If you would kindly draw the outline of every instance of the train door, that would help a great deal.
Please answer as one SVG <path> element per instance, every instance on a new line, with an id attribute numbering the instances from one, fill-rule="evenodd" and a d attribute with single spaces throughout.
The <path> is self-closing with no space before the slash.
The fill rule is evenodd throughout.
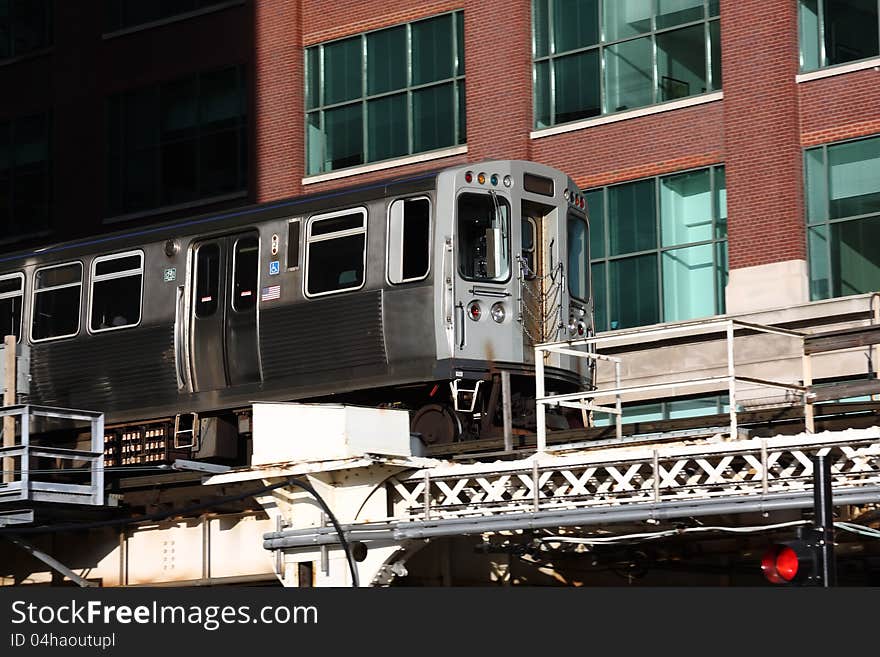
<path id="1" fill-rule="evenodd" d="M 257 308 L 259 253 L 259 236 L 254 230 L 244 233 L 205 240 L 194 245 L 192 271 L 190 285 L 192 291 L 190 341 L 191 367 L 194 391 L 213 390 L 260 380 L 257 319 Z"/>
<path id="2" fill-rule="evenodd" d="M 542 217 L 536 213 L 527 214 L 525 208 L 521 219 L 521 238 L 519 263 L 520 305 L 519 311 L 523 330 L 523 339 L 527 355 L 530 347 L 542 341 L 543 332 L 544 299 L 543 295 L 544 255 L 541 245 L 545 242 L 542 238 Z"/>

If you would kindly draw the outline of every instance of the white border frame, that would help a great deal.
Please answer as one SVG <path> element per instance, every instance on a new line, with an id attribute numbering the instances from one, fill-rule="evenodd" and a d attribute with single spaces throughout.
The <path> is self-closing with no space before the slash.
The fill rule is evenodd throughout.
<path id="1" fill-rule="evenodd" d="M 305 274 L 303 278 L 303 295 L 307 298 L 314 298 L 362 289 L 366 285 L 367 271 L 366 267 L 368 244 L 368 209 L 364 206 L 345 209 L 327 213 L 317 214 L 308 218 L 305 225 L 305 244 L 304 264 Z M 310 261 L 310 245 L 314 242 L 327 241 L 343 237 L 351 236 L 364 234 L 364 247 L 362 255 L 363 279 L 360 285 L 312 294 L 308 292 L 309 287 Z M 311 235 L 313 225 L 319 221 L 359 213 L 363 216 L 362 228 L 343 230 L 318 236 L 314 239 Z"/>
<path id="2" fill-rule="evenodd" d="M 24 317 L 26 284 L 26 278 L 24 272 L 16 272 L 14 273 L 0 275 L 0 281 L 11 280 L 15 278 L 19 278 L 21 282 L 21 287 L 19 292 L 10 292 L 0 293 L 0 300 L 11 299 L 17 297 L 21 297 L 21 305 L 18 331 L 17 344 L 21 343 Z"/>
<path id="3" fill-rule="evenodd" d="M 385 272 L 386 282 L 390 285 L 398 286 L 427 279 L 431 273 L 432 247 L 433 242 L 434 218 L 433 214 L 434 206 L 430 197 L 424 194 L 418 196 L 394 198 L 388 206 L 386 214 L 387 218 L 386 225 L 386 237 Z M 391 235 L 391 209 L 394 204 L 400 202 L 404 203 L 417 200 L 426 200 L 428 203 L 428 233 L 427 256 L 428 266 L 425 274 L 415 278 L 403 279 L 398 282 L 392 281 L 390 275 Z M 402 229 L 400 242 L 401 252 L 401 264 L 402 266 L 403 248 L 404 242 Z M 403 229 L 404 220 L 401 227 Z"/>
<path id="4" fill-rule="evenodd" d="M 245 239 L 256 239 L 257 259 L 255 289 L 253 290 L 254 300 L 253 310 L 256 313 L 260 298 L 260 279 L 261 245 L 260 233 L 255 234 L 247 233 L 234 235 L 232 241 L 230 253 L 231 265 L 231 276 L 229 280 L 228 290 L 229 294 L 229 306 L 232 311 L 238 315 L 250 312 L 250 308 L 242 310 L 237 307 L 235 295 L 235 284 L 238 265 L 237 250 L 239 243 Z"/>
<path id="5" fill-rule="evenodd" d="M 143 250 L 132 250 L 124 252 L 97 257 L 93 259 L 90 270 L 89 289 L 87 313 L 87 333 L 94 334 L 108 332 L 135 327 L 140 324 L 143 316 L 143 298 L 145 259 Z M 140 274 L 139 310 L 137 321 L 130 324 L 94 329 L 91 325 L 92 310 L 94 294 L 94 283 L 128 277 Z M 98 263 L 120 259 L 133 256 L 140 256 L 140 266 L 136 269 L 130 269 L 108 274 L 96 275 L 96 268 Z"/>
<path id="6" fill-rule="evenodd" d="M 58 340 L 76 336 L 80 333 L 81 325 L 81 317 L 84 281 L 84 267 L 82 261 L 76 260 L 53 265 L 46 266 L 35 269 L 33 275 L 33 283 L 31 293 L 29 339 L 34 344 Z M 79 286 L 79 300 L 77 306 L 78 310 L 77 319 L 77 328 L 75 332 L 67 334 L 38 339 L 34 338 L 33 334 L 35 315 L 35 303 L 37 294 L 44 292 L 72 287 Z M 72 266 L 74 265 L 79 266 L 80 272 L 80 281 L 77 283 L 72 283 L 37 289 L 37 275 L 42 271 L 58 268 Z"/>

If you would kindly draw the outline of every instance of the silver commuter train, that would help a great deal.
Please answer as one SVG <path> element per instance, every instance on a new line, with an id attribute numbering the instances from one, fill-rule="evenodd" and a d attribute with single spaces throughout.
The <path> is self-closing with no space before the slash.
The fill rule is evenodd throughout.
<path id="1" fill-rule="evenodd" d="M 593 331 L 589 273 L 588 224 L 584 197 L 569 176 L 549 167 L 525 161 L 493 161 L 463 165 L 421 175 L 161 224 L 0 258 L 0 327 L 24 340 L 30 347 L 30 403 L 103 411 L 109 427 L 173 418 L 175 441 L 203 459 L 223 455 L 178 439 L 182 431 L 196 433 L 206 418 L 240 419 L 252 400 L 325 400 L 374 405 L 395 405 L 411 409 L 413 428 L 429 445 L 495 436 L 500 430 L 500 372 L 511 373 L 515 427 L 534 429 L 533 343 L 585 336 Z M 591 383 L 579 359 L 560 358 L 547 364 L 548 388 L 565 391 Z"/>

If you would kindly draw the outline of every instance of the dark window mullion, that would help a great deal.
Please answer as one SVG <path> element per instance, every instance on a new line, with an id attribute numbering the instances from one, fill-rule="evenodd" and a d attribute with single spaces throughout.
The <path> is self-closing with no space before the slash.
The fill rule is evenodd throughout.
<path id="1" fill-rule="evenodd" d="M 369 144 L 368 116 L 367 99 L 368 86 L 367 79 L 368 72 L 367 51 L 367 44 L 366 35 L 362 34 L 360 37 L 361 49 L 361 87 L 360 104 L 361 104 L 362 158 L 364 164 L 370 162 L 369 153 L 370 153 Z"/>

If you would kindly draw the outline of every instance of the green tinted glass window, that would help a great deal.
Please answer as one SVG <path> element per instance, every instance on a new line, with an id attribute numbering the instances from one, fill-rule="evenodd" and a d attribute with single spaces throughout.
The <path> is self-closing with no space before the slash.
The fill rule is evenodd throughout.
<path id="1" fill-rule="evenodd" d="M 400 89 L 406 87 L 407 70 L 405 58 L 401 58 L 399 54 L 406 51 L 406 30 L 404 26 L 399 27 L 368 34 L 366 39 L 368 68 L 367 75 L 367 94 L 372 95 Z"/>
<path id="2" fill-rule="evenodd" d="M 875 57 L 880 53 L 878 3 L 874 0 L 799 0 L 799 22 L 801 67 L 804 71 Z"/>
<path id="3" fill-rule="evenodd" d="M 414 86 L 447 79 L 453 76 L 453 55 L 455 51 L 451 48 L 453 29 L 453 18 L 450 14 L 411 24 L 412 52 L 412 77 Z"/>
<path id="4" fill-rule="evenodd" d="M 466 138 L 465 114 L 463 13 L 459 11 L 306 48 L 306 162 L 308 174 L 319 174 L 344 168 L 462 144 Z"/>
<path id="5" fill-rule="evenodd" d="M 609 261 L 610 280 L 609 282 L 610 296 L 609 320 L 611 330 L 657 323 L 661 320 L 659 301 L 659 286 L 656 254 Z"/>
<path id="6" fill-rule="evenodd" d="M 585 194 L 590 218 L 594 305 L 599 330 L 615 329 L 664 321 L 676 321 L 708 316 L 724 312 L 724 292 L 727 281 L 726 202 L 724 168 L 716 166 L 591 190 Z"/>
<path id="7" fill-rule="evenodd" d="M 361 38 L 353 38 L 333 43 L 325 47 L 323 52 L 324 90 L 324 104 L 330 105 L 354 99 L 362 95 Z"/>
<path id="8" fill-rule="evenodd" d="M 710 92 L 721 88 L 719 3 L 702 0 L 533 0 L 534 125 L 540 129 L 601 114 L 624 111 Z"/>
<path id="9" fill-rule="evenodd" d="M 805 169 L 806 217 L 809 224 L 808 237 L 811 298 L 819 299 L 863 293 L 880 289 L 880 137 L 864 139 L 819 147 L 805 151 Z"/>
<path id="10" fill-rule="evenodd" d="M 609 216 L 614 218 L 609 223 L 609 255 L 617 255 L 654 249 L 657 245 L 656 227 L 655 186 L 653 179 L 610 187 L 608 191 Z"/>

